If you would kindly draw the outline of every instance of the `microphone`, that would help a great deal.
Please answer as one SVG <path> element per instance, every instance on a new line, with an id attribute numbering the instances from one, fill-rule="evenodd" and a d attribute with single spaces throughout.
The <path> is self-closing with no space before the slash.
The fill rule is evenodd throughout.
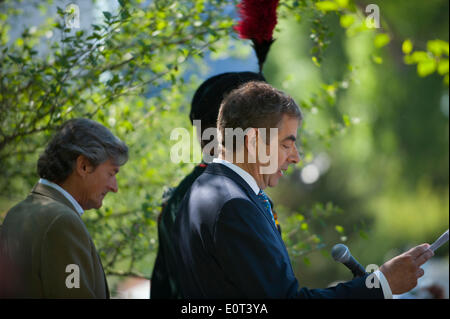
<path id="1" fill-rule="evenodd" d="M 334 260 L 338 262 L 343 263 L 346 267 L 350 269 L 354 276 L 354 278 L 363 276 L 366 274 L 365 270 L 362 266 L 351 254 L 349 249 L 346 245 L 342 244 L 336 244 L 332 249 L 331 254 Z"/>

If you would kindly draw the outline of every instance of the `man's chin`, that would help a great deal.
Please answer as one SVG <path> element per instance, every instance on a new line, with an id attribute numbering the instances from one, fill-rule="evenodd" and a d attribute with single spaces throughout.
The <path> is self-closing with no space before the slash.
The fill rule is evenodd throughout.
<path id="1" fill-rule="evenodd" d="M 84 210 L 96 209 L 100 209 L 102 206 L 102 200 L 98 201 L 100 202 L 91 202 L 89 206 L 88 204 L 86 209 L 85 207 Z"/>
<path id="2" fill-rule="evenodd" d="M 96 209 L 100 209 L 101 208 L 103 203 L 102 204 L 102 200 L 98 203 L 97 204 L 95 208 Z"/>
<path id="3" fill-rule="evenodd" d="M 271 187 L 276 187 L 279 181 L 279 177 L 275 177 L 277 178 L 273 178 L 269 181 L 268 186 Z"/>

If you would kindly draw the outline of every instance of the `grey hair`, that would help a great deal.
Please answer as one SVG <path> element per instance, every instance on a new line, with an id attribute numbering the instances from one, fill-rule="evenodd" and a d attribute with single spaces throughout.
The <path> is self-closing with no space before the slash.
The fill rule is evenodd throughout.
<path id="1" fill-rule="evenodd" d="M 128 161 L 128 148 L 126 144 L 115 136 L 104 126 L 94 121 L 83 118 L 69 120 L 64 123 L 56 134 L 49 143 L 44 151 L 40 156 L 38 160 L 37 167 L 38 173 L 40 177 L 56 183 L 65 181 L 73 171 L 78 156 L 84 155 L 95 168 L 107 160 L 111 160 L 115 165 L 122 166 Z"/>

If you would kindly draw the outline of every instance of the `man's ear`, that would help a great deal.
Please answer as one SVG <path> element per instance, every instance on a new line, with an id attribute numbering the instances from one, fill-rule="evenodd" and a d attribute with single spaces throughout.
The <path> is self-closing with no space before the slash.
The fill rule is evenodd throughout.
<path id="1" fill-rule="evenodd" d="M 93 171 L 93 167 L 89 160 L 83 155 L 79 155 L 76 160 L 76 165 L 75 170 L 79 176 L 83 177 L 83 178 Z"/>

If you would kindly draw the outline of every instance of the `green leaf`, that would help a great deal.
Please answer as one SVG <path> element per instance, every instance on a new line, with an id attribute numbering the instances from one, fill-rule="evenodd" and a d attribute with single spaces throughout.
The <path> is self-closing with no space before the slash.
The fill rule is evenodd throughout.
<path id="1" fill-rule="evenodd" d="M 161 30 L 165 28 L 167 26 L 167 22 L 165 20 L 161 20 L 157 22 L 156 28 L 157 30 Z"/>
<path id="2" fill-rule="evenodd" d="M 107 20 L 110 20 L 112 16 L 110 12 L 104 11 L 103 10 L 103 14 Z"/>
<path id="3" fill-rule="evenodd" d="M 382 33 L 381 34 L 377 34 L 374 40 L 374 44 L 376 48 L 380 48 L 385 46 L 390 42 L 390 38 L 388 34 Z"/>
<path id="4" fill-rule="evenodd" d="M 439 57 L 443 54 L 449 55 L 449 43 L 441 40 L 431 40 L 427 42 L 427 50 L 432 53 L 433 53 L 434 56 Z"/>
<path id="5" fill-rule="evenodd" d="M 350 119 L 348 115 L 344 114 L 343 116 L 343 120 L 346 127 L 349 127 L 351 124 Z M 337 225 L 336 227 L 338 227 Z"/>
<path id="6" fill-rule="evenodd" d="M 57 13 L 59 16 L 64 17 L 65 13 L 63 9 L 58 6 L 57 9 Z"/>
<path id="7" fill-rule="evenodd" d="M 349 0 L 335 0 L 336 2 L 339 6 L 339 7 L 343 8 L 347 8 L 349 4 Z"/>
<path id="8" fill-rule="evenodd" d="M 322 2 L 318 2 L 315 4 L 317 8 L 318 9 L 326 12 L 327 11 L 338 11 L 339 7 L 337 3 L 330 1 L 320 1 Z"/>
<path id="9" fill-rule="evenodd" d="M 410 54 L 412 52 L 413 46 L 412 42 L 408 39 L 404 41 L 402 45 L 402 50 L 404 54 Z"/>
<path id="10" fill-rule="evenodd" d="M 14 62 L 18 64 L 22 63 L 23 61 L 24 60 L 20 57 L 18 57 L 8 54 L 8 57 Z"/>
<path id="11" fill-rule="evenodd" d="M 449 59 L 441 59 L 438 64 L 437 70 L 438 68 L 438 72 L 440 75 L 444 75 L 448 73 L 449 73 Z"/>
<path id="12" fill-rule="evenodd" d="M 377 55 L 372 55 L 372 60 L 377 64 L 382 64 L 383 62 L 383 61 L 382 57 L 381 57 Z"/>
<path id="13" fill-rule="evenodd" d="M 321 64 L 320 63 L 318 60 L 319 59 L 315 56 L 313 56 L 312 59 L 313 63 L 318 67 L 320 67 Z"/>
<path id="14" fill-rule="evenodd" d="M 340 25 L 344 28 L 349 28 L 355 22 L 355 18 L 354 15 L 350 14 L 345 14 L 347 15 L 342 15 L 340 18 Z"/>
<path id="15" fill-rule="evenodd" d="M 428 60 L 429 58 L 429 56 L 427 52 L 421 51 L 414 51 L 410 56 L 409 61 L 412 63 L 418 63 L 422 61 Z"/>
<path id="16" fill-rule="evenodd" d="M 417 68 L 418 75 L 421 77 L 425 77 L 433 73 L 436 69 L 436 62 L 434 59 L 430 58 L 426 59 L 428 60 L 424 60 L 418 63 Z"/>
<path id="17" fill-rule="evenodd" d="M 315 234 L 311 237 L 313 238 L 311 239 L 313 243 L 318 244 L 321 242 L 320 238 L 316 235 Z"/>
<path id="18" fill-rule="evenodd" d="M 338 225 L 336 225 L 335 228 L 338 233 L 343 234 L 344 232 L 344 228 L 342 226 Z"/>
<path id="19" fill-rule="evenodd" d="M 130 17 L 130 12 L 129 14 L 128 10 L 123 10 L 121 13 L 121 19 L 124 20 Z"/>

